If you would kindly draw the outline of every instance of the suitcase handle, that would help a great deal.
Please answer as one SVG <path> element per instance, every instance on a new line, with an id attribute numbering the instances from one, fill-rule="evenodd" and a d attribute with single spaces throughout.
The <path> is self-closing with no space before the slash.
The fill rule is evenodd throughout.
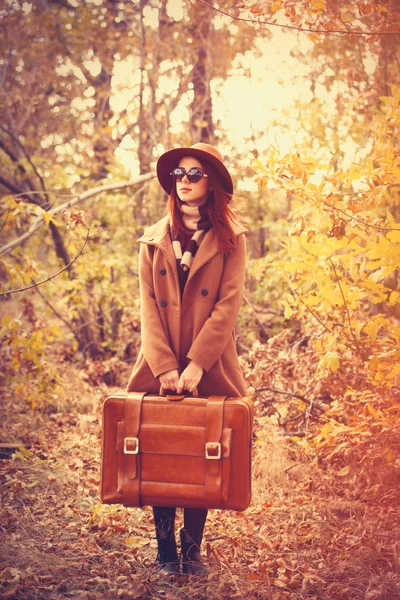
<path id="1" fill-rule="evenodd" d="M 172 401 L 179 401 L 185 398 L 187 396 L 183 395 L 179 395 L 173 394 L 175 395 L 169 394 L 167 394 L 166 397 L 167 400 Z"/>
<path id="2" fill-rule="evenodd" d="M 184 389 L 181 394 L 177 394 L 175 390 L 166 389 L 161 386 L 160 385 L 160 390 L 159 395 L 165 397 L 167 400 L 172 401 L 178 401 L 183 400 L 183 399 L 188 397 L 192 397 L 197 394 Z"/>

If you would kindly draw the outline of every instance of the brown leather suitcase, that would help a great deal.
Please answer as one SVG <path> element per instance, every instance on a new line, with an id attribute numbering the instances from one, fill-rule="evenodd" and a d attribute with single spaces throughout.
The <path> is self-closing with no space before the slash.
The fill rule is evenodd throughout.
<path id="1" fill-rule="evenodd" d="M 181 396 L 159 396 L 142 393 L 130 393 L 111 396 L 105 400 L 103 408 L 101 473 L 101 501 L 108 504 L 120 503 L 126 506 L 165 506 L 227 509 L 241 511 L 249 507 L 251 496 L 251 439 L 253 415 L 252 401 L 248 398 L 235 398 L 215 396 L 206 399 Z"/>

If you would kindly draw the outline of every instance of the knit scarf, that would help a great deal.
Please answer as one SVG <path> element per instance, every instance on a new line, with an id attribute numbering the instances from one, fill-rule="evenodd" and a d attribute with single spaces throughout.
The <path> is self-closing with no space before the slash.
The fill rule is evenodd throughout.
<path id="1" fill-rule="evenodd" d="M 172 234 L 172 244 L 178 266 L 185 272 L 190 270 L 193 260 L 204 237 L 206 232 L 210 229 L 212 225 L 208 215 L 207 210 L 204 205 L 197 207 L 191 207 L 183 203 L 180 207 L 184 224 L 187 229 L 194 232 L 183 254 L 181 244 L 176 234 Z"/>

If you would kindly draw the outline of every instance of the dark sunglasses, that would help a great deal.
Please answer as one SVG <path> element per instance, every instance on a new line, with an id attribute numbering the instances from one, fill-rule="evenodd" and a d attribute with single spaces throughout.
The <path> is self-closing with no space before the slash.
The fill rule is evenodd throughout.
<path id="1" fill-rule="evenodd" d="M 191 168 L 187 173 L 183 168 L 178 167 L 173 170 L 170 174 L 177 182 L 181 182 L 184 176 L 186 175 L 190 183 L 195 183 L 199 182 L 202 177 L 208 177 L 208 175 L 204 173 L 197 167 Z"/>

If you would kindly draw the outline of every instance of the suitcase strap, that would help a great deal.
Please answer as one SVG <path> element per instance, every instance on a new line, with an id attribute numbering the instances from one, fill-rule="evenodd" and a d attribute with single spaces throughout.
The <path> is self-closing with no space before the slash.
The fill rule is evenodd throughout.
<path id="1" fill-rule="evenodd" d="M 140 506 L 140 466 L 139 437 L 140 423 L 142 403 L 145 393 L 140 393 L 132 392 L 127 394 L 125 401 L 124 430 L 123 473 L 123 479 L 122 492 L 124 505 L 129 505 Z"/>
<path id="2" fill-rule="evenodd" d="M 221 447 L 224 416 L 224 409 L 226 396 L 210 396 L 207 401 L 206 416 L 206 441 L 205 450 L 206 466 L 205 489 L 205 498 L 211 506 L 221 501 L 222 495 L 222 454 Z"/>

